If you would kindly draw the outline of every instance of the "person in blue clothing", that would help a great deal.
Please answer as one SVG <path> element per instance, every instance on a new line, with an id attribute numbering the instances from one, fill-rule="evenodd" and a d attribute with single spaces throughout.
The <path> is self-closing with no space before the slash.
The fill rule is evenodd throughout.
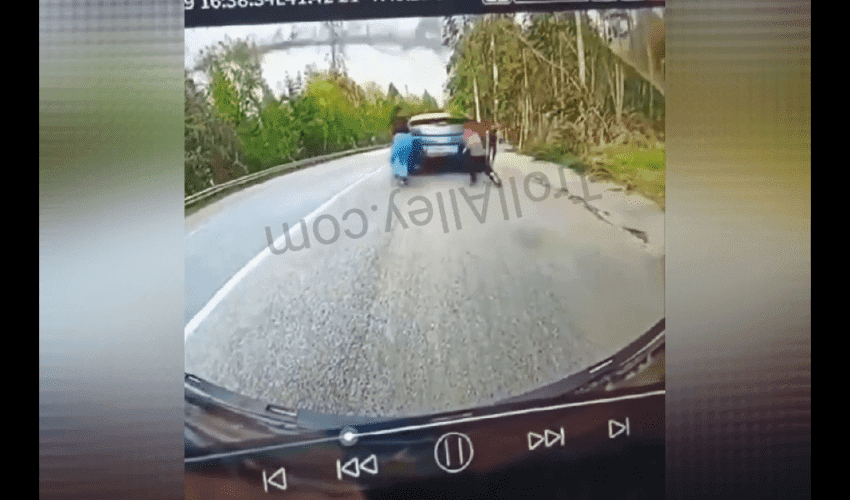
<path id="1" fill-rule="evenodd" d="M 421 160 L 421 143 L 419 138 L 411 134 L 405 118 L 399 118 L 395 120 L 393 128 L 393 140 L 391 156 L 391 164 L 394 177 L 398 180 L 399 184 L 404 185 L 408 184 L 408 179 L 414 168 Z"/>

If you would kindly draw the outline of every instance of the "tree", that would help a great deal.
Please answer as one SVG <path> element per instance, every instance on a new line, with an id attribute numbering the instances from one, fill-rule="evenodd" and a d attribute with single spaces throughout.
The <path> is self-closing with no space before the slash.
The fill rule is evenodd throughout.
<path id="1" fill-rule="evenodd" d="M 467 29 L 474 25 L 475 21 L 475 17 L 468 15 L 460 15 L 456 16 L 448 16 L 443 19 L 441 36 L 443 45 L 449 48 L 453 51 L 457 48 L 458 43 Z"/>
<path id="2" fill-rule="evenodd" d="M 379 85 L 373 81 L 369 81 L 364 84 L 363 88 L 366 99 L 368 102 L 374 104 L 384 100 L 386 96 Z"/>
<path id="3" fill-rule="evenodd" d="M 211 92 L 214 104 L 239 128 L 249 117 L 258 117 L 264 104 L 272 94 L 262 75 L 260 64 L 259 51 L 254 43 L 243 40 L 222 42 L 201 52 L 200 68 L 206 73 L 211 85 Z"/>
<path id="4" fill-rule="evenodd" d="M 436 110 L 439 106 L 435 98 L 430 95 L 426 89 L 423 94 L 422 99 L 423 105 L 434 110 Z"/>
<path id="5" fill-rule="evenodd" d="M 300 92 L 301 88 L 301 84 L 297 79 L 293 77 L 286 71 L 283 86 L 285 95 L 288 100 L 294 100 Z M 299 73 L 299 80 L 300 78 L 300 71 Z"/>
<path id="6" fill-rule="evenodd" d="M 579 81 L 582 86 L 586 86 L 586 73 L 585 54 L 581 26 L 582 22 L 579 10 L 575 10 L 574 12 L 576 31 L 576 44 L 579 73 Z"/>
<path id="7" fill-rule="evenodd" d="M 394 85 L 395 84 L 391 83 L 389 85 L 388 92 L 387 94 L 388 98 L 393 99 L 400 98 L 401 94 Z"/>
<path id="8" fill-rule="evenodd" d="M 594 17 L 571 14 L 534 13 L 512 16 L 485 15 L 471 21 L 467 18 L 444 20 L 444 43 L 453 49 L 447 69 L 449 76 L 447 86 L 449 109 L 484 118 L 498 117 L 504 135 L 524 149 L 559 145 L 560 151 L 586 152 L 591 146 L 606 144 L 631 134 L 623 127 L 633 127 L 636 121 L 630 118 L 645 99 L 639 96 L 641 79 L 610 50 L 602 32 L 590 24 Z"/>
<path id="9" fill-rule="evenodd" d="M 294 90 L 296 95 L 300 94 L 303 88 L 304 84 L 304 80 L 301 71 L 299 71 L 295 79 L 294 86 Z"/>
<path id="10" fill-rule="evenodd" d="M 199 87 L 186 72 L 184 80 L 185 101 L 184 148 L 185 194 L 189 195 L 244 173 L 246 169 L 239 160 L 240 142 L 234 125 L 229 121 L 215 108 L 207 91 Z"/>

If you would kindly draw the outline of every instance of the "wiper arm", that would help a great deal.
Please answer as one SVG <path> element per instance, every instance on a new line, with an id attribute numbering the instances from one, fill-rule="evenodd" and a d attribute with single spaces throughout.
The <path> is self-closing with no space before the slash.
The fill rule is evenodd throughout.
<path id="1" fill-rule="evenodd" d="M 185 377 L 185 396 L 187 404 L 195 406 L 209 408 L 212 404 L 218 407 L 219 411 L 226 410 L 236 418 L 240 415 L 257 419 L 278 430 L 293 431 L 307 431 L 332 429 L 352 425 L 361 425 L 389 421 L 393 418 L 383 417 L 353 416 L 329 414 L 303 409 L 295 409 L 268 403 L 264 401 L 235 393 L 195 375 L 186 372 Z"/>
<path id="2" fill-rule="evenodd" d="M 267 403 L 263 401 L 235 393 L 190 373 L 186 373 L 184 381 L 186 403 L 194 404 L 213 403 L 222 406 L 231 411 L 249 415 L 273 423 L 296 426 L 298 414 L 297 410 Z"/>

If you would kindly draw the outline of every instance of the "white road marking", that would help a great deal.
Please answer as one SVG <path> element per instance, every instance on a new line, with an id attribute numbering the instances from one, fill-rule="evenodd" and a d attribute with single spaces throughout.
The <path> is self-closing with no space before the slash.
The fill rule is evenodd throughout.
<path id="1" fill-rule="evenodd" d="M 272 253 L 267 246 L 262 252 L 256 256 L 224 284 L 215 294 L 212 298 L 187 324 L 184 329 L 184 343 L 197 328 L 200 324 L 210 313 L 235 287 L 241 280 L 262 263 Z M 309 224 L 329 206 L 362 182 L 382 172 L 384 168 L 380 168 L 355 182 L 335 195 L 305 218 L 305 223 Z M 290 237 L 295 237 L 300 231 L 301 225 L 297 224 L 290 231 Z M 273 244 L 277 247 L 284 242 L 285 235 L 281 235 Z M 379 149 L 377 153 L 386 154 L 386 152 Z"/>
<path id="2" fill-rule="evenodd" d="M 358 154 L 352 156 L 357 156 L 364 157 L 386 155 L 387 153 L 386 148 L 382 148 L 377 150 Z M 185 238 L 192 236 L 205 226 L 201 225 L 185 235 Z M 324 165 L 337 161 L 346 160 L 351 157 L 344 157 L 339 159 L 327 161 Z M 277 177 L 273 177 L 266 180 L 269 181 L 274 179 Z"/>

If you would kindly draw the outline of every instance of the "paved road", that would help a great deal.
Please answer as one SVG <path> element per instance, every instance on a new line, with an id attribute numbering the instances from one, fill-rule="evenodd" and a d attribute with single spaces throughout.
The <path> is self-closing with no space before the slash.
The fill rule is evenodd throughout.
<path id="1" fill-rule="evenodd" d="M 416 177 L 401 190 L 391 182 L 387 150 L 378 150 L 296 172 L 234 195 L 187 218 L 187 277 L 193 321 L 186 337 L 186 370 L 242 393 L 288 406 L 327 412 L 395 416 L 464 408 L 516 395 L 569 375 L 616 352 L 663 317 L 663 213 L 649 201 L 594 183 L 586 186 L 571 172 L 509 152 L 500 152 L 495 167 L 505 184 L 501 190 L 486 181 L 470 187 L 468 176 L 457 174 Z M 266 226 L 276 241 L 275 252 L 254 259 L 267 245 Z M 235 272 L 236 276 L 205 310 L 200 308 Z M 282 237 L 282 223 L 295 227 L 288 249 Z M 309 247 L 294 249 L 305 243 L 299 219 L 304 218 Z"/>
<path id="2" fill-rule="evenodd" d="M 377 159 L 387 155 L 382 151 L 367 153 L 324 164 L 317 168 L 309 168 L 250 187 L 220 202 L 206 207 L 186 219 L 185 261 L 186 301 L 186 321 L 195 316 L 227 281 L 267 246 L 263 228 L 267 226 L 279 227 L 284 221 L 295 222 L 314 211 L 347 187 L 380 168 L 382 164 Z"/>

